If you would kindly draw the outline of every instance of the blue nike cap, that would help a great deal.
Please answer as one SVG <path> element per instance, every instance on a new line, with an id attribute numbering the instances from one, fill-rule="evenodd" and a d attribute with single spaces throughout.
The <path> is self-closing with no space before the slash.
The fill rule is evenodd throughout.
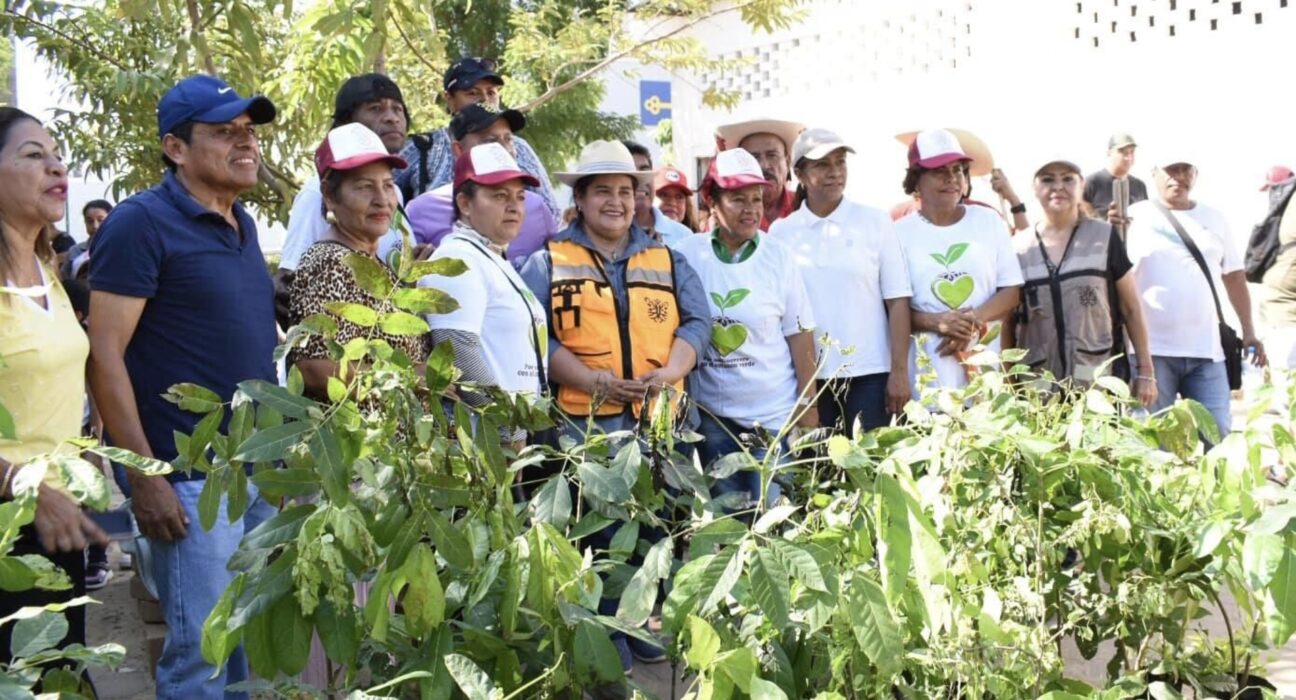
<path id="1" fill-rule="evenodd" d="M 247 98 L 241 98 L 235 90 L 219 78 L 208 75 L 195 75 L 181 80 L 163 96 L 158 105 L 159 139 L 182 124 L 190 121 L 213 124 L 228 123 L 244 113 L 248 114 L 254 124 L 263 124 L 273 121 L 278 111 L 268 98 L 259 95 Z"/>

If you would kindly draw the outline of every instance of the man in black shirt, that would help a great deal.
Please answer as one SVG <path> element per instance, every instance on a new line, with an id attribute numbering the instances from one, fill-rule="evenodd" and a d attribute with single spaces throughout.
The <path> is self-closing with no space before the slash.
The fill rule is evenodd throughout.
<path id="1" fill-rule="evenodd" d="M 1090 174 L 1086 179 L 1082 198 L 1092 207 L 1094 217 L 1107 220 L 1110 206 L 1113 202 L 1113 182 L 1118 179 L 1128 180 L 1129 204 L 1149 199 L 1144 182 L 1129 174 L 1133 166 L 1137 144 L 1131 135 L 1124 133 L 1117 133 L 1110 138 L 1108 144 L 1108 162 L 1106 168 Z"/>

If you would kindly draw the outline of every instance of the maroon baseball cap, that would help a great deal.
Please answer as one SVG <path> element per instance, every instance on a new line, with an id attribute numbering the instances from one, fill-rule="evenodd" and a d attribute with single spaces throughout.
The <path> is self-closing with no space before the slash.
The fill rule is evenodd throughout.
<path id="1" fill-rule="evenodd" d="M 1260 191 L 1266 191 L 1272 187 L 1276 186 L 1292 178 L 1294 174 L 1290 168 L 1281 165 L 1277 165 L 1270 168 L 1266 173 L 1264 184 L 1260 187 Z"/>
<path id="2" fill-rule="evenodd" d="M 911 167 L 916 166 L 926 169 L 940 168 L 953 162 L 973 160 L 964 151 L 956 135 L 946 129 L 930 129 L 918 133 L 909 147 L 908 158 Z"/>
<path id="3" fill-rule="evenodd" d="M 456 190 L 466 181 L 484 185 L 494 185 L 519 178 L 526 186 L 539 187 L 539 179 L 520 169 L 515 160 L 502 145 L 495 143 L 482 143 L 461 154 L 455 163 L 453 185 Z"/>
<path id="4" fill-rule="evenodd" d="M 713 182 L 724 190 L 735 190 L 754 185 L 767 185 L 762 169 L 753 156 L 747 150 L 736 148 L 719 152 L 713 158 L 701 186 L 703 192 L 709 191 Z"/>
<path id="5" fill-rule="evenodd" d="M 343 171 L 357 168 L 376 162 L 384 162 L 393 168 L 400 169 L 407 167 L 407 162 L 402 158 L 388 152 L 380 137 L 368 127 L 358 122 L 352 122 L 331 130 L 316 151 L 315 162 L 318 174 L 322 177 L 330 171 Z"/>

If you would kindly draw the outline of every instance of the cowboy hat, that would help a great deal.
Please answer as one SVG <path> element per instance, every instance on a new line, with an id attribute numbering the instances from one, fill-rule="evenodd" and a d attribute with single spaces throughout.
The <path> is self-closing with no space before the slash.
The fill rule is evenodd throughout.
<path id="1" fill-rule="evenodd" d="M 972 133 L 962 129 L 954 128 L 945 129 L 956 137 L 963 152 L 971 159 L 970 166 L 970 175 L 975 176 L 985 176 L 990 175 L 995 166 L 991 153 L 984 141 Z M 899 134 L 894 138 L 907 147 L 911 146 L 920 132 L 914 131 Z"/>
<path id="2" fill-rule="evenodd" d="M 596 140 L 586 145 L 582 150 L 575 169 L 569 172 L 559 172 L 555 173 L 560 182 L 569 186 L 574 186 L 578 180 L 589 176 L 611 174 L 622 174 L 632 176 L 639 187 L 651 183 L 654 177 L 654 171 L 637 171 L 634 160 L 628 149 L 619 141 Z"/>
<path id="3" fill-rule="evenodd" d="M 768 119 L 759 119 L 723 125 L 717 128 L 716 136 L 720 150 L 739 147 L 742 141 L 749 136 L 762 133 L 769 133 L 781 139 L 785 144 L 787 152 L 790 156 L 797 137 L 805 130 L 806 126 L 798 122 Z"/>

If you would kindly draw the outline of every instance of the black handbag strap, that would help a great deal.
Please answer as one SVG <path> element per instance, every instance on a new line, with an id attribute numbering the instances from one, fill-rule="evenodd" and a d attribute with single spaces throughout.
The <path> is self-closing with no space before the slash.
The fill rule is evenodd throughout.
<path id="1" fill-rule="evenodd" d="M 1222 311 L 1222 307 L 1209 269 L 1202 253 L 1192 238 L 1173 214 L 1162 202 L 1153 200 L 1153 204 L 1161 211 L 1170 222 L 1201 270 L 1207 281 L 1211 291 L 1219 323 L 1226 324 Z"/>
<path id="2" fill-rule="evenodd" d="M 510 264 L 502 260 L 501 256 L 493 253 L 478 241 L 462 234 L 458 237 L 477 249 L 499 267 L 504 276 L 521 299 L 530 316 L 532 309 L 530 301 L 523 291 L 502 266 Z M 530 318 L 530 324 L 538 370 L 540 374 L 539 382 L 541 395 L 546 397 L 549 393 L 546 378 L 546 366 L 542 353 L 548 348 L 541 348 L 541 340 L 534 318 Z"/>

